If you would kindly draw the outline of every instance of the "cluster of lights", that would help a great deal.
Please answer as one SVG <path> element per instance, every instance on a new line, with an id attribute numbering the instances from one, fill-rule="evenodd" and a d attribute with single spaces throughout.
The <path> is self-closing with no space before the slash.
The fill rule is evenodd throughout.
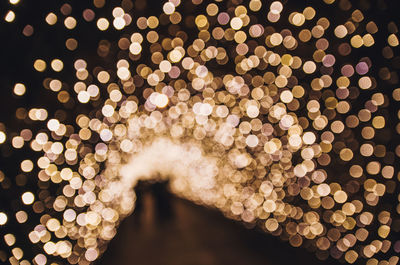
<path id="1" fill-rule="evenodd" d="M 76 124 L 67 124 L 65 111 L 52 114 L 46 108 L 16 109 L 16 119 L 40 123 L 44 129 L 36 133 L 28 128 L 7 137 L 4 126 L 0 123 L 0 144 L 10 143 L 14 149 L 22 149 L 27 141 L 31 149 L 42 155 L 38 160 L 26 159 L 20 163 L 20 174 L 16 181 L 23 186 L 29 174 L 38 178 L 40 189 L 37 194 L 27 191 L 21 195 L 22 204 L 31 206 L 35 214 L 40 215 L 40 223 L 34 226 L 28 236 L 30 241 L 42 245 L 43 252 L 33 258 L 34 264 L 58 264 L 54 257 L 60 257 L 72 264 L 87 264 L 97 259 L 105 250 L 108 241 L 116 235 L 119 222 L 134 210 L 135 198 L 134 187 L 140 179 L 168 179 L 172 191 L 182 197 L 220 209 L 227 217 L 256 225 L 296 247 L 304 245 L 313 250 L 321 261 L 330 257 L 352 263 L 364 258 L 368 265 L 397 264 L 400 242 L 395 236 L 400 230 L 400 197 L 396 197 L 400 176 L 395 163 L 399 161 L 400 145 L 388 146 L 388 139 L 381 139 L 380 133 L 399 140 L 399 121 L 389 121 L 388 108 L 400 99 L 397 73 L 389 67 L 399 67 L 397 27 L 394 22 L 380 26 L 364 17 L 363 12 L 353 8 L 349 1 L 340 1 L 339 7 L 351 15 L 345 22 L 321 16 L 312 5 L 291 13 L 282 2 L 254 0 L 244 3 L 240 1 L 213 1 L 192 0 L 189 7 L 177 0 L 170 0 L 162 5 L 163 13 L 159 16 L 136 16 L 131 0 L 123 0 L 119 6 L 112 9 L 108 17 L 97 18 L 93 9 L 83 10 L 82 19 L 71 16 L 71 4 L 62 5 L 59 17 L 55 11 L 43 17 L 49 27 L 62 23 L 67 30 L 78 30 L 80 20 L 93 24 L 93 28 L 106 32 L 114 29 L 122 36 L 114 42 L 103 40 L 98 43 L 97 56 L 107 61 L 107 66 L 93 66 L 90 61 L 79 59 L 72 62 L 75 76 L 63 81 L 55 74 L 64 71 L 68 60 L 54 58 L 47 62 L 39 58 L 34 61 L 33 68 L 37 73 L 49 75 L 43 81 L 43 86 L 56 95 L 57 101 L 65 106 L 75 101 L 90 106 L 90 111 L 72 117 Z M 387 33 L 382 54 L 389 63 L 384 66 L 374 65 L 366 52 L 374 48 L 378 30 Z M 3 239 L 12 249 L 11 264 L 30 264 L 20 248 L 15 247 L 15 235 L 7 234 Z M 30 89 L 28 84 L 16 83 L 11 91 L 20 98 Z M 64 44 L 67 51 L 79 51 L 77 38 L 67 38 Z M 14 215 L 18 223 L 27 223 L 27 211 L 20 210 Z M 11 217 L 0 211 L 0 225 L 6 225 Z M 93 0 L 93 6 L 98 9 L 105 7 L 105 0 Z M 15 13 L 10 10 L 4 18 L 8 23 L 14 21 Z M 25 36 L 33 35 L 33 27 L 29 25 L 22 30 Z M 397 202 L 389 208 L 381 202 L 387 198 Z M 141 11 L 146 1 L 137 0 L 134 7 Z M 50 185 L 62 187 L 56 195 L 50 193 Z M 327 8 L 333 8 L 334 0 L 324 0 Z M 110 56 L 113 46 L 117 47 L 116 57 Z M 0 183 L 7 178 L 0 171 Z M 400 111 L 396 109 L 395 117 L 400 118 Z"/>

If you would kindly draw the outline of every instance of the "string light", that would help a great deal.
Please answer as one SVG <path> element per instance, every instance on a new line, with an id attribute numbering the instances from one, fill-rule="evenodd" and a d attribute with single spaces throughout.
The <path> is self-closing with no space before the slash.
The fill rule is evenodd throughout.
<path id="1" fill-rule="evenodd" d="M 399 46 L 397 24 L 377 25 L 347 1 L 340 1 L 337 6 L 351 16 L 343 20 L 334 16 L 335 0 L 325 0 L 323 5 L 308 6 L 290 13 L 289 3 L 252 0 L 248 3 L 192 0 L 187 7 L 175 0 L 164 2 L 161 16 L 141 16 L 139 0 L 135 5 L 128 0 L 101 13 L 103 17 L 96 18 L 97 9 L 104 8 L 106 0 L 94 0 L 92 9 L 83 10 L 82 18 L 71 14 L 73 8 L 69 3 L 62 6 L 63 23 L 56 23 L 62 16 L 56 11 L 43 15 L 46 27 L 63 27 L 75 37 L 64 39 L 56 58 L 49 59 L 41 54 L 34 58 L 32 70 L 43 79 L 43 85 L 65 109 L 54 112 L 45 105 L 30 109 L 18 108 L 15 113 L 17 119 L 40 126 L 41 130 L 24 129 L 17 133 L 6 133 L 5 126 L 0 123 L 0 144 L 8 144 L 7 138 L 15 150 L 24 148 L 24 142 L 41 158 L 26 157 L 21 163 L 17 185 L 25 186 L 27 176 L 37 178 L 40 187 L 37 192 L 25 192 L 20 196 L 24 208 L 31 207 L 34 215 L 39 215 L 40 223 L 34 225 L 27 238 L 34 244 L 39 244 L 43 250 L 32 258 L 36 264 L 45 264 L 57 256 L 72 264 L 87 264 L 101 257 L 107 243 L 115 236 L 120 221 L 134 211 L 136 196 L 134 190 L 139 180 L 169 180 L 171 191 L 184 198 L 218 208 L 229 218 L 259 225 L 266 232 L 282 238 L 294 247 L 305 246 L 315 251 L 318 258 L 324 260 L 330 257 L 352 263 L 365 258 L 368 264 L 397 264 L 400 247 L 396 234 L 400 230 L 397 163 L 400 153 L 398 142 L 400 112 L 394 106 L 400 99 L 397 73 L 399 58 L 394 48 Z M 102 63 L 80 51 L 79 31 L 83 23 L 89 23 L 93 31 L 118 32 L 119 39 L 98 41 L 96 53 Z M 14 82 L 13 94 L 22 98 L 31 86 Z M 368 57 L 370 52 L 382 53 L 386 65 L 376 64 Z M 15 216 L 18 223 L 25 223 L 32 218 L 21 208 Z M 23 250 L 14 247 L 11 259 L 23 259 Z M 0 225 L 7 225 L 10 217 L 0 211 Z M 10 10 L 4 18 L 6 22 L 13 22 L 16 14 Z M 82 106 L 88 112 L 68 112 L 73 106 Z M 331 16 L 325 18 L 319 8 L 332 10 Z M 5 175 L 0 171 L 0 183 L 7 183 Z M 72 75 L 59 75 L 74 68 Z M 390 206 L 384 204 L 386 200 L 397 203 Z M 57 195 L 50 186 L 59 187 Z M 397 121 L 391 120 L 393 110 Z M 16 241 L 8 236 L 6 242 Z M 378 52 L 378 43 L 384 48 Z"/>

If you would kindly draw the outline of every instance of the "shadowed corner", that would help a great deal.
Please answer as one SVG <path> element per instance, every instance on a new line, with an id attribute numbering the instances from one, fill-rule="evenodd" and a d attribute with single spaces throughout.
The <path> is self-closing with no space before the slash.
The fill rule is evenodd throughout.
<path id="1" fill-rule="evenodd" d="M 303 248 L 294 248 L 276 238 L 255 229 L 247 229 L 241 224 L 226 218 L 219 211 L 195 204 L 191 202 L 177 197 L 168 191 L 168 182 L 162 182 L 140 181 L 135 189 L 137 196 L 137 203 L 134 213 L 122 221 L 116 236 L 110 243 L 103 256 L 97 261 L 97 265 L 117 264 L 121 265 L 130 264 L 135 260 L 135 264 L 146 265 L 221 265 L 225 264 L 240 265 L 244 264 L 261 265 L 278 265 L 295 264 L 301 259 L 303 264 L 327 265 L 339 264 L 331 259 L 324 261 L 317 260 L 314 253 L 309 252 Z"/>

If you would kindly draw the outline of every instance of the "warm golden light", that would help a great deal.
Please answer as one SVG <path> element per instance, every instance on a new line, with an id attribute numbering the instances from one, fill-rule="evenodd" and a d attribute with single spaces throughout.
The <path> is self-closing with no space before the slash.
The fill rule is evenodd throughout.
<path id="1" fill-rule="evenodd" d="M 0 170 L 0 187 L 15 185 L 24 192 L 17 195 L 20 206 L 8 219 L 8 211 L 0 212 L 0 225 L 40 222 L 32 227 L 27 239 L 43 248 L 33 259 L 34 264 L 46 265 L 57 255 L 72 264 L 91 264 L 104 253 L 106 244 L 115 236 L 119 223 L 134 211 L 136 198 L 135 189 L 140 180 L 168 180 L 172 192 L 182 197 L 220 210 L 229 218 L 242 221 L 281 238 L 294 247 L 304 246 L 314 251 L 320 260 L 330 257 L 352 264 L 364 258 L 368 265 L 397 264 L 400 247 L 396 234 L 399 230 L 398 161 L 400 150 L 398 141 L 400 112 L 395 104 L 400 101 L 398 48 L 399 44 L 397 21 L 381 25 L 367 12 L 369 4 L 329 0 L 302 6 L 285 1 L 186 1 L 172 0 L 161 3 L 160 16 L 142 1 L 123 0 L 120 4 L 101 0 L 89 2 L 91 7 L 77 13 L 71 3 L 65 3 L 57 10 L 47 10 L 41 17 L 45 30 L 33 23 L 24 24 L 22 35 L 27 39 L 49 30 L 51 40 L 62 40 L 60 48 L 31 55 L 26 63 L 40 81 L 37 87 L 25 79 L 14 80 L 6 87 L 13 100 L 26 100 L 26 106 L 20 104 L 9 114 L 17 121 L 9 127 L 0 122 L 0 143 L 5 157 L 19 150 L 22 158 L 16 160 L 17 174 L 8 177 Z M 10 232 L 4 237 L 14 264 L 23 264 L 25 252 L 16 246 L 19 242 Z M 11 27 L 18 22 L 17 5 L 3 16 Z M 30 102 L 31 98 L 42 98 L 43 92 L 47 95 L 40 104 Z M 375 52 L 385 61 L 378 63 L 373 60 Z M 20 0 L 8 0 L 13 6 Z M 37 185 L 37 192 L 28 185 Z"/>

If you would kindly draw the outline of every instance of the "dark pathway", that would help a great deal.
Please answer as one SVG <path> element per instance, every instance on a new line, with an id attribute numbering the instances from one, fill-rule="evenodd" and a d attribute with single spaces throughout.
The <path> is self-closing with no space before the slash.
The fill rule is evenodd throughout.
<path id="1" fill-rule="evenodd" d="M 309 253 L 305 250 L 293 248 L 271 236 L 252 229 L 247 229 L 241 224 L 225 218 L 221 213 L 169 195 L 162 186 L 157 184 L 140 189 L 138 196 L 141 198 L 133 215 L 125 219 L 119 227 L 117 236 L 113 239 L 103 257 L 99 260 L 98 265 L 128 265 L 132 264 L 139 265 L 280 265 L 307 264 L 318 265 L 339 264 L 332 260 L 323 262 L 319 261 L 313 253 Z M 161 199 L 162 207 L 156 207 Z"/>

